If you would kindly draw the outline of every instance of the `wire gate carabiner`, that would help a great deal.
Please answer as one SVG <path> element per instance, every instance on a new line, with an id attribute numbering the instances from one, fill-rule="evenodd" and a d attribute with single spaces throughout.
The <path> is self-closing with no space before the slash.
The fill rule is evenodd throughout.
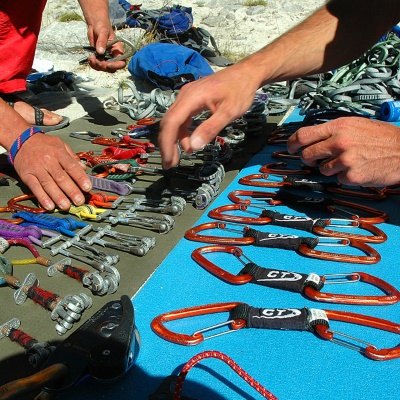
<path id="1" fill-rule="evenodd" d="M 301 254 L 309 257 L 333 261 L 344 262 L 368 264 L 373 264 L 379 262 L 381 258 L 380 254 L 374 249 L 367 244 L 361 241 L 349 238 L 329 237 L 304 237 L 288 234 L 282 234 L 263 232 L 242 225 L 230 224 L 236 228 L 229 228 L 227 223 L 215 222 L 207 222 L 192 228 L 186 231 L 184 237 L 189 240 L 214 244 L 237 245 L 253 245 L 259 247 L 263 247 L 278 248 L 296 251 Z M 320 251 L 315 249 L 316 245 L 325 246 L 348 246 L 357 248 L 367 255 L 361 256 Z M 243 236 L 240 238 L 220 236 L 205 235 L 199 232 L 211 229 L 219 229 L 239 233 Z"/>
<path id="2" fill-rule="evenodd" d="M 301 211 L 321 209 L 359 221 L 374 224 L 382 223 L 388 220 L 388 215 L 384 212 L 371 207 L 340 199 L 323 197 L 306 197 L 297 195 L 285 189 L 281 189 L 277 192 L 270 192 L 247 190 L 236 190 L 229 193 L 228 198 L 234 203 L 246 204 L 247 205 L 254 204 L 257 200 L 262 202 L 267 205 L 273 206 L 286 205 L 296 210 L 301 209 Z"/>
<path id="3" fill-rule="evenodd" d="M 207 246 L 196 249 L 192 252 L 192 258 L 207 271 L 224 281 L 233 284 L 240 285 L 248 283 L 253 283 L 264 286 L 300 293 L 313 300 L 324 302 L 344 304 L 382 305 L 395 304 L 400 300 L 400 292 L 390 284 L 379 278 L 363 272 L 354 272 L 346 274 L 328 274 L 320 276 L 315 273 L 307 274 L 271 268 L 260 267 L 243 254 L 243 250 L 235 246 L 220 246 Z M 383 291 L 385 295 L 378 296 L 374 295 L 352 295 L 320 292 L 325 284 L 342 283 L 348 283 L 350 282 L 363 282 L 376 287 Z M 203 254 L 212 253 L 222 253 L 230 254 L 236 257 L 242 264 L 243 268 L 235 275 L 220 267 L 206 258 Z M 335 282 L 329 279 L 333 277 L 338 279 Z"/>
<path id="4" fill-rule="evenodd" d="M 194 306 L 168 312 L 155 317 L 150 324 L 153 331 L 162 338 L 171 342 L 182 345 L 196 345 L 208 339 L 237 331 L 243 328 L 254 328 L 276 330 L 288 330 L 311 331 L 321 338 L 348 347 L 361 353 L 368 358 L 382 361 L 400 358 L 400 346 L 380 349 L 373 345 L 344 333 L 330 330 L 330 320 L 350 323 L 394 333 L 400 335 L 400 324 L 366 315 L 342 311 L 325 310 L 310 308 L 257 308 L 241 302 L 231 302 L 229 303 L 218 303 Z M 200 329 L 191 335 L 175 332 L 165 326 L 165 322 L 216 313 L 229 312 L 228 320 Z M 207 332 L 227 326 L 231 329 L 219 333 L 204 337 L 203 332 Z M 364 344 L 365 348 L 337 338 L 341 335 L 358 343 Z"/>
<path id="5" fill-rule="evenodd" d="M 373 200 L 380 200 L 386 198 L 384 190 L 376 188 L 363 188 L 359 190 L 348 188 L 345 187 L 333 182 L 328 183 L 319 181 L 311 181 L 311 180 L 294 176 L 284 175 L 276 175 L 265 173 L 257 173 L 248 175 L 239 179 L 239 183 L 246 186 L 265 187 L 278 188 L 286 186 L 298 189 L 305 189 L 317 192 L 332 192 L 343 196 L 347 196 Z"/>
<path id="6" fill-rule="evenodd" d="M 267 224 L 274 225 L 311 232 L 321 236 L 348 238 L 360 240 L 364 242 L 375 243 L 381 243 L 387 240 L 386 234 L 374 225 L 365 222 L 352 219 L 329 219 L 317 218 L 313 219 L 305 216 L 299 216 L 283 214 L 276 211 L 268 210 L 261 206 L 257 206 L 250 203 L 249 205 L 239 203 L 235 204 L 221 206 L 209 211 L 208 216 L 215 219 L 230 222 L 249 224 L 263 225 Z M 343 228 L 360 228 L 372 233 L 372 235 L 366 235 L 348 232 L 336 231 L 326 228 L 330 226 L 335 226 Z M 238 211 L 245 213 L 257 215 L 259 217 L 249 217 L 224 213 L 227 211 Z M 261 212 L 250 211 L 251 208 L 261 209 Z"/>

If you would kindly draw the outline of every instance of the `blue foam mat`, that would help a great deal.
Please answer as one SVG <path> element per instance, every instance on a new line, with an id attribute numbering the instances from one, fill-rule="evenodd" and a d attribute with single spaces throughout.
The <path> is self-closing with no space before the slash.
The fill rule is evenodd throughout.
<path id="1" fill-rule="evenodd" d="M 204 350 L 217 350 L 225 353 L 281 400 L 293 400 L 302 399 L 325 400 L 341 399 L 352 400 L 400 398 L 400 359 L 382 362 L 372 361 L 357 352 L 321 339 L 310 332 L 242 329 L 230 334 L 207 340 L 196 346 L 187 347 L 167 342 L 151 331 L 150 323 L 155 316 L 170 311 L 190 306 L 219 302 L 240 301 L 257 307 L 274 308 L 300 308 L 304 307 L 351 311 L 399 322 L 400 304 L 378 307 L 340 305 L 314 302 L 298 294 L 249 284 L 238 286 L 229 285 L 206 272 L 191 259 L 191 251 L 206 244 L 182 239 L 133 299 L 137 324 L 142 340 L 140 353 L 135 366 L 117 383 L 101 386 L 91 382 L 87 382 L 63 395 L 61 399 L 147 399 L 166 376 L 175 372 L 194 355 Z M 244 253 L 258 265 L 306 273 L 313 272 L 320 274 L 362 271 L 378 276 L 395 286 L 400 287 L 398 246 L 400 234 L 399 201 L 395 197 L 382 203 L 391 216 L 390 223 L 378 225 L 388 236 L 387 242 L 374 246 L 382 256 L 382 260 L 376 265 L 363 265 L 323 261 L 302 256 L 292 251 L 243 246 Z M 221 361 L 207 360 L 198 365 L 189 373 L 184 386 L 184 394 L 195 399 L 257 399 L 262 397 Z M 345 332 L 374 344 L 379 348 L 393 347 L 399 344 L 399 336 L 378 330 L 332 321 L 332 329 Z M 269 161 L 271 153 L 278 147 L 268 146 L 255 156 L 211 206 L 213 208 L 230 203 L 227 197 L 228 193 L 238 188 L 249 189 L 238 184 L 238 178 L 259 171 L 260 166 Z M 226 313 L 212 316 L 174 322 L 172 330 L 190 333 L 202 327 L 227 320 Z M 342 285 L 337 291 L 342 293 L 379 294 L 376 289 L 357 283 L 353 285 Z M 237 265 L 234 258 L 222 255 L 207 255 L 209 259 L 224 267 Z M 284 234 L 284 227 L 260 227 L 256 229 Z M 206 211 L 197 224 L 210 221 Z M 287 121 L 299 120 L 295 112 Z M 280 206 L 279 211 L 291 213 L 289 209 Z M 293 233 L 302 236 L 308 236 L 298 231 Z"/>

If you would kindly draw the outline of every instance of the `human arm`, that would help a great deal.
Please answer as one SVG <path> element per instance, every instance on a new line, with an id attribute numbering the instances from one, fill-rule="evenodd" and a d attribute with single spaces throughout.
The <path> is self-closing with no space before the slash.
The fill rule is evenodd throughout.
<path id="1" fill-rule="evenodd" d="M 341 0 L 333 0 L 319 9 L 304 21 L 267 46 L 236 64 L 210 76 L 188 84 L 182 88 L 174 104 L 162 120 L 159 141 L 163 157 L 163 166 L 168 169 L 178 162 L 178 154 L 176 144 L 178 140 L 185 151 L 197 150 L 213 139 L 226 125 L 246 111 L 253 100 L 255 91 L 261 86 L 267 83 L 292 79 L 329 70 L 353 60 L 374 43 L 381 34 L 386 31 L 400 19 L 400 8 L 395 0 L 386 0 L 384 8 L 381 1 L 373 0 L 355 0 L 348 2 Z M 203 123 L 189 136 L 188 129 L 193 115 L 208 108 L 212 113 L 211 117 Z"/>
<path id="2" fill-rule="evenodd" d="M 81 164 L 68 145 L 63 142 L 59 137 L 38 133 L 27 140 L 21 147 L 14 159 L 14 168 L 21 179 L 28 187 L 36 197 L 41 205 L 48 210 L 54 209 L 55 205 L 59 208 L 65 210 L 69 209 L 71 201 L 76 205 L 84 204 L 84 196 L 82 191 L 87 191 L 91 189 L 91 183 Z M 30 127 L 21 116 L 2 100 L 0 101 L 0 144 L 9 151 L 12 144 L 22 132 Z"/>
<path id="3" fill-rule="evenodd" d="M 96 48 L 96 52 L 99 54 L 104 54 L 107 47 L 107 42 L 115 38 L 115 33 L 112 28 L 109 16 L 109 5 L 108 0 L 79 0 L 88 28 L 88 33 L 89 43 Z M 114 62 L 101 60 L 94 55 L 89 57 L 89 63 L 92 68 L 100 71 L 113 72 L 126 66 L 126 60 L 115 61 Z M 114 57 L 123 53 L 123 46 L 121 42 L 112 45 L 110 50 Z"/>
<path id="4" fill-rule="evenodd" d="M 400 127 L 384 122 L 355 117 L 350 118 L 339 118 L 323 124 L 300 129 L 288 139 L 288 152 L 293 153 L 301 152 L 302 161 L 307 165 L 318 166 L 321 173 L 327 176 L 337 175 L 338 181 L 344 184 L 367 186 L 386 186 L 400 183 Z"/>

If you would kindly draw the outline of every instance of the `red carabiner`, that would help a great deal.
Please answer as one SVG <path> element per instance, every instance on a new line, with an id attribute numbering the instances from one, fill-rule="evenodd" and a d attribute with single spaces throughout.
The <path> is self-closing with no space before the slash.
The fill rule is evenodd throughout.
<path id="1" fill-rule="evenodd" d="M 284 175 L 293 175 L 291 174 L 300 175 L 306 175 L 311 173 L 313 171 L 309 168 L 303 167 L 300 169 L 293 169 L 287 168 L 288 164 L 285 162 L 277 162 L 275 163 L 269 163 L 264 165 L 260 168 L 260 172 L 263 173 L 267 174 Z"/>
<path id="2" fill-rule="evenodd" d="M 274 158 L 283 159 L 297 160 L 301 160 L 301 156 L 298 154 L 292 154 L 287 151 L 288 150 L 283 150 L 281 151 L 277 151 L 273 152 L 271 156 Z"/>
<path id="3" fill-rule="evenodd" d="M 23 201 L 31 200 L 32 199 L 36 199 L 36 197 L 32 194 L 24 194 L 22 195 L 16 196 L 10 199 L 7 204 L 8 208 L 15 211 L 17 210 L 26 211 L 34 213 L 43 213 L 47 212 L 47 210 L 41 207 L 33 207 L 20 204 Z"/>
<path id="4" fill-rule="evenodd" d="M 207 253 L 222 252 L 234 255 L 238 258 L 244 253 L 241 248 L 234 246 L 222 245 L 220 246 L 205 246 L 194 250 L 191 255 L 194 260 L 205 269 L 212 274 L 225 281 L 234 284 L 245 284 L 250 282 L 253 278 L 253 276 L 249 274 L 234 275 L 225 270 L 224 270 L 204 257 L 203 254 Z"/>
<path id="5" fill-rule="evenodd" d="M 225 211 L 233 211 L 237 210 L 245 212 L 251 212 L 247 210 L 248 206 L 243 204 L 233 204 L 221 206 L 209 211 L 208 216 L 215 219 L 225 221 L 241 223 L 248 224 L 263 225 L 267 224 L 271 222 L 271 218 L 267 217 L 261 217 L 260 215 L 257 217 L 250 217 L 240 216 L 234 215 L 224 214 Z"/>
<path id="6" fill-rule="evenodd" d="M 322 292 L 310 286 L 306 286 L 304 289 L 304 294 L 313 300 L 324 302 L 344 304 L 371 305 L 381 305 L 396 304 L 400 299 L 400 292 L 393 286 L 381 279 L 372 275 L 362 272 L 354 272 L 350 274 L 332 274 L 335 275 L 346 275 L 351 282 L 355 280 L 369 284 L 378 288 L 383 291 L 386 295 L 381 296 L 375 295 L 353 295 L 330 293 Z M 321 278 L 324 283 L 329 275 L 323 275 Z"/>
<path id="7" fill-rule="evenodd" d="M 251 174 L 246 176 L 239 179 L 239 183 L 243 185 L 259 187 L 281 187 L 287 185 L 291 185 L 291 183 L 287 182 L 285 182 L 282 180 L 278 182 L 274 182 L 264 181 L 271 175 L 269 174 L 257 173 L 255 174 Z"/>
<path id="8" fill-rule="evenodd" d="M 332 331 L 329 326 L 323 325 L 316 325 L 314 328 L 315 332 L 321 337 L 327 340 L 350 347 L 362 352 L 367 357 L 374 360 L 382 361 L 400 358 L 400 346 L 398 346 L 391 348 L 378 349 L 376 346 L 369 344 L 364 348 L 348 343 L 348 339 L 351 338 L 358 342 L 365 344 L 365 341 L 361 341 L 358 339 L 336 331 Z M 400 334 L 400 324 L 394 323 L 390 321 L 365 315 L 348 312 L 329 310 L 324 310 L 329 319 L 373 328 L 395 333 L 396 334 Z M 335 336 L 345 336 L 346 340 L 347 341 L 343 342 Z"/>
<path id="9" fill-rule="evenodd" d="M 274 192 L 245 190 L 236 190 L 228 193 L 228 197 L 233 203 L 251 204 L 252 199 L 261 200 L 266 202 L 271 205 L 278 205 L 287 204 L 293 208 L 305 206 L 317 208 L 323 207 L 331 213 L 346 215 L 350 218 L 361 222 L 365 222 L 373 224 L 383 223 L 389 219 L 388 214 L 383 211 L 364 205 L 340 199 L 302 197 L 286 192 Z M 250 197 L 251 199 L 243 199 L 242 196 Z M 366 213 L 368 215 L 360 215 L 360 212 Z"/>
<path id="10" fill-rule="evenodd" d="M 241 248 L 234 246 L 206 246 L 194 250 L 192 253 L 192 258 L 207 271 L 222 280 L 231 284 L 240 285 L 251 282 L 258 285 L 301 293 L 313 300 L 324 302 L 344 304 L 373 305 L 384 305 L 397 303 L 400 299 L 400 292 L 393 286 L 379 278 L 362 272 L 355 272 L 348 274 L 336 274 L 320 276 L 314 273 L 309 274 L 305 274 L 289 271 L 260 267 L 244 255 Z M 320 290 L 331 276 L 338 276 L 345 277 L 350 282 L 360 281 L 375 286 L 387 294 L 383 296 L 371 295 L 353 295 L 330 293 L 324 293 Z M 239 274 L 235 275 L 220 267 L 206 258 L 203 254 L 221 252 L 233 255 L 245 266 Z M 248 262 L 246 263 L 240 259 L 242 255 Z M 332 284 L 335 282 L 327 282 Z"/>
<path id="11" fill-rule="evenodd" d="M 250 204 L 234 203 L 236 204 L 221 206 L 209 211 L 208 217 L 227 222 L 231 222 L 255 225 L 264 225 L 268 224 L 282 226 L 289 228 L 309 231 L 321 236 L 336 237 L 354 239 L 369 243 L 384 243 L 387 239 L 387 235 L 380 229 L 369 223 L 352 219 L 345 220 L 341 219 L 337 221 L 342 221 L 342 225 L 333 224 L 334 219 L 328 219 L 318 218 L 314 219 L 304 216 L 305 217 L 281 214 L 274 211 L 267 210 L 263 207 Z M 353 227 L 363 229 L 373 234 L 367 235 L 351 232 L 336 231 L 326 228 L 331 225 L 350 228 Z M 225 214 L 225 211 L 239 211 L 257 215 L 259 217 L 249 217 L 229 214 Z M 248 207 L 255 207 L 265 210 L 257 213 L 249 210 Z"/>
<path id="12" fill-rule="evenodd" d="M 196 345 L 202 342 L 206 339 L 202 333 L 202 332 L 206 331 L 201 329 L 190 335 L 174 332 L 165 327 L 164 323 L 170 321 L 210 314 L 228 312 L 240 304 L 240 302 L 230 302 L 226 303 L 220 303 L 191 307 L 186 308 L 162 314 L 153 319 L 151 323 L 151 327 L 154 332 L 162 338 L 171 342 L 183 345 Z M 223 325 L 229 325 L 231 329 L 236 330 L 243 328 L 246 324 L 246 322 L 242 320 L 231 320 L 233 321 L 228 321 Z M 217 327 L 221 326 L 219 323 Z"/>
<path id="13" fill-rule="evenodd" d="M 194 241 L 217 244 L 248 245 L 254 243 L 254 238 L 248 237 L 237 238 L 227 237 L 212 236 L 199 234 L 197 233 L 210 229 L 228 229 L 227 224 L 219 222 L 209 222 L 201 224 L 186 231 L 184 237 L 189 240 Z"/>
<path id="14" fill-rule="evenodd" d="M 341 241 L 343 245 L 347 245 L 360 250 L 367 255 L 361 256 L 351 255 L 334 253 L 330 252 L 323 252 L 315 249 L 306 244 L 300 244 L 298 251 L 299 253 L 309 257 L 332 261 L 345 262 L 361 264 L 373 264 L 378 263 L 381 259 L 380 254 L 374 249 L 362 241 L 349 238 L 346 238 Z M 339 237 L 336 239 L 340 239 Z"/>

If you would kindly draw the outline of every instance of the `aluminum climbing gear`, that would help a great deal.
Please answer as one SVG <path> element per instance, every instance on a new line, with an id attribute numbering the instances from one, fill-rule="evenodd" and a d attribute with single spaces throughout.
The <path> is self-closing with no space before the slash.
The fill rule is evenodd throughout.
<path id="1" fill-rule="evenodd" d="M 301 254 L 309 257 L 332 261 L 356 263 L 369 264 L 373 264 L 379 262 L 381 258 L 380 254 L 374 249 L 363 242 L 358 240 L 346 238 L 332 237 L 301 237 L 289 234 L 282 234 L 263 232 L 250 228 L 244 225 L 222 223 L 220 222 L 209 222 L 194 227 L 186 231 L 185 238 L 189 240 L 215 244 L 240 245 L 251 245 L 262 247 L 278 248 L 297 251 Z M 361 251 L 366 255 L 353 255 L 319 251 L 314 248 L 319 245 L 322 246 L 350 246 Z M 211 229 L 218 229 L 242 234 L 242 238 L 232 237 L 205 235 L 199 232 Z"/>
<path id="2" fill-rule="evenodd" d="M 201 266 L 206 270 L 217 277 L 229 283 L 239 285 L 249 283 L 253 283 L 264 286 L 301 293 L 307 297 L 317 301 L 345 304 L 384 305 L 397 303 L 400 299 L 400 292 L 390 284 L 379 278 L 363 272 L 355 272 L 344 274 L 326 274 L 321 276 L 314 273 L 307 274 L 271 268 L 260 267 L 243 254 L 243 250 L 235 246 L 206 246 L 194 250 L 191 257 Z M 386 295 L 352 295 L 320 292 L 325 285 L 332 284 L 356 283 L 357 282 L 363 282 L 379 288 Z M 235 275 L 220 267 L 206 258 L 203 254 L 212 253 L 229 253 L 237 258 L 244 267 Z"/>

